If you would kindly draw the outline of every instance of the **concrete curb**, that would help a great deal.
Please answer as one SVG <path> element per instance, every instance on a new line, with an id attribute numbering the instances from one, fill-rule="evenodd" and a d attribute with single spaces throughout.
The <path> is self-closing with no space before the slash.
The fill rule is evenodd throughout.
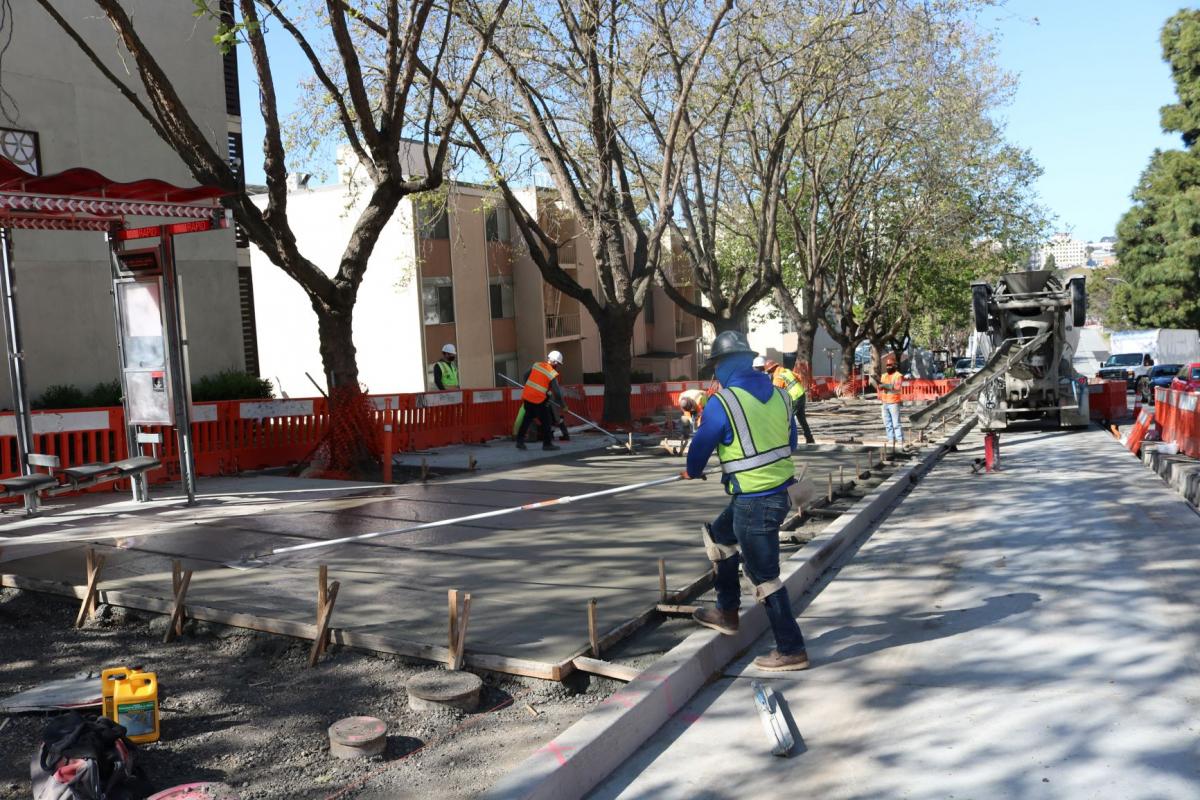
<path id="1" fill-rule="evenodd" d="M 764 608 L 756 603 L 742 614 L 737 636 L 726 636 L 701 628 L 645 669 L 640 675 L 500 779 L 483 797 L 489 800 L 564 800 L 583 797 L 622 763 L 679 710 L 714 675 L 745 650 L 769 628 Z M 806 590 L 890 506 L 902 492 L 936 464 L 975 424 L 974 416 L 919 462 L 899 471 L 824 530 L 818 540 L 819 546 L 808 558 L 803 550 L 782 564 L 781 577 L 793 598 Z"/>
<path id="2" fill-rule="evenodd" d="M 1141 449 L 1143 463 L 1159 475 L 1166 484 L 1173 489 L 1193 506 L 1200 509 L 1200 460 L 1177 454 L 1158 453 L 1158 442 L 1145 442 Z"/>

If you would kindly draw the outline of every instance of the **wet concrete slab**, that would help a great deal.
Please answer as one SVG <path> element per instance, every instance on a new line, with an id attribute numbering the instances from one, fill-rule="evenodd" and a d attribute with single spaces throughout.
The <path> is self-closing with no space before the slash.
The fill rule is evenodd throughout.
<path id="1" fill-rule="evenodd" d="M 76 587 L 84 582 L 84 552 L 89 545 L 107 556 L 100 588 L 161 603 L 171 598 L 171 560 L 180 559 L 193 573 L 188 605 L 310 626 L 314 619 L 317 569 L 323 563 L 341 587 L 332 626 L 390 641 L 444 646 L 447 636 L 447 591 L 454 588 L 473 594 L 467 650 L 555 665 L 587 647 L 587 602 L 596 597 L 602 632 L 640 615 L 658 601 L 658 558 L 667 559 L 669 590 L 681 589 L 707 573 L 710 566 L 700 545 L 699 525 L 714 518 L 727 503 L 712 463 L 713 480 L 679 482 L 627 494 L 275 555 L 275 550 L 450 519 L 672 476 L 682 468 L 684 459 L 655 453 L 617 454 L 592 449 L 519 464 L 508 470 L 486 469 L 433 481 L 389 486 L 279 479 L 226 479 L 201 482 L 202 501 L 189 508 L 170 495 L 142 507 L 122 500 L 106 505 L 90 498 L 79 506 L 0 527 L 0 573 Z M 866 458 L 860 446 L 821 446 L 796 453 L 796 468 L 818 487 L 850 475 Z M 878 420 L 877 406 L 831 412 L 828 432 L 871 431 Z M 223 563 L 251 557 L 267 557 L 267 567 L 246 571 L 227 569 Z M 827 424 L 813 417 L 819 438 Z"/>

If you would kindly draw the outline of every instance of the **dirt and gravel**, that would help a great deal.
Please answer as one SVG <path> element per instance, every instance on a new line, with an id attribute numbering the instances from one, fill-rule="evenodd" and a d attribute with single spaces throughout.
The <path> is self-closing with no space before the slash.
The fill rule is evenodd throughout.
<path id="1" fill-rule="evenodd" d="M 617 684 L 602 679 L 564 684 L 487 674 L 479 712 L 411 712 L 404 687 L 407 678 L 435 666 L 334 647 L 313 670 L 306 668 L 309 642 L 190 621 L 182 639 L 163 645 L 166 618 L 106 606 L 80 631 L 71 627 L 78 607 L 53 596 L 0 588 L 0 694 L 7 695 L 53 679 L 66 678 L 112 666 L 138 666 L 157 673 L 160 686 L 162 740 L 139 749 L 141 761 L 159 789 L 191 781 L 223 781 L 235 787 L 244 800 L 275 798 L 469 798 L 478 794 L 602 700 Z M 0 800 L 30 797 L 29 763 L 48 715 L 24 714 L 0 719 Z M 388 723 L 388 745 L 383 756 L 356 762 L 339 761 L 329 755 L 326 728 L 338 719 L 354 715 L 373 715 Z"/>

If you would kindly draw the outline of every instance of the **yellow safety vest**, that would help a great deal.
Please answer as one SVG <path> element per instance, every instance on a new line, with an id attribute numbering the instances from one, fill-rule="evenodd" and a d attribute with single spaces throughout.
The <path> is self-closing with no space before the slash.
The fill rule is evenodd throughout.
<path id="1" fill-rule="evenodd" d="M 773 383 L 776 387 L 784 389 L 794 403 L 805 395 L 805 387 L 799 377 L 793 372 L 783 367 L 779 367 L 773 371 L 772 376 Z"/>
<path id="2" fill-rule="evenodd" d="M 457 365 L 453 363 L 440 360 L 435 363 L 435 369 L 439 369 L 442 381 L 442 384 L 445 389 L 455 389 L 459 387 L 459 381 Z"/>
<path id="3" fill-rule="evenodd" d="M 733 430 L 732 443 L 718 445 L 717 451 L 724 475 L 729 479 L 724 483 L 729 494 L 758 493 L 778 487 L 794 477 L 794 467 L 791 459 L 790 432 L 792 409 L 790 400 L 782 390 L 776 389 L 766 403 L 762 403 L 744 390 L 732 387 L 723 389 L 714 395 L 724 408 Z"/>

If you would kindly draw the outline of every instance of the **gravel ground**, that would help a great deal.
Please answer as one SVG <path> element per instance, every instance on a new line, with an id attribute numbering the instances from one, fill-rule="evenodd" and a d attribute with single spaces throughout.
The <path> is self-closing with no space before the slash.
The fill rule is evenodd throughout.
<path id="1" fill-rule="evenodd" d="M 432 665 L 334 647 L 315 669 L 306 669 L 309 642 L 192 622 L 182 638 L 168 645 L 161 642 L 167 619 L 106 606 L 80 631 L 71 627 L 77 607 L 53 596 L 0 588 L 0 694 L 7 695 L 48 681 L 114 666 L 137 666 L 158 673 L 162 740 L 139 749 L 141 761 L 159 789 L 190 781 L 222 781 L 237 787 L 241 798 L 465 798 L 477 796 L 531 753 L 600 702 L 617 685 L 604 679 L 563 684 L 487 674 L 480 712 L 421 713 L 408 710 L 405 680 Z M 30 797 L 29 763 L 48 715 L 27 714 L 9 717 L 0 734 L 0 800 Z M 340 761 L 329 756 L 326 730 L 336 719 L 365 714 L 385 720 L 390 731 L 384 756 L 357 762 Z"/>

